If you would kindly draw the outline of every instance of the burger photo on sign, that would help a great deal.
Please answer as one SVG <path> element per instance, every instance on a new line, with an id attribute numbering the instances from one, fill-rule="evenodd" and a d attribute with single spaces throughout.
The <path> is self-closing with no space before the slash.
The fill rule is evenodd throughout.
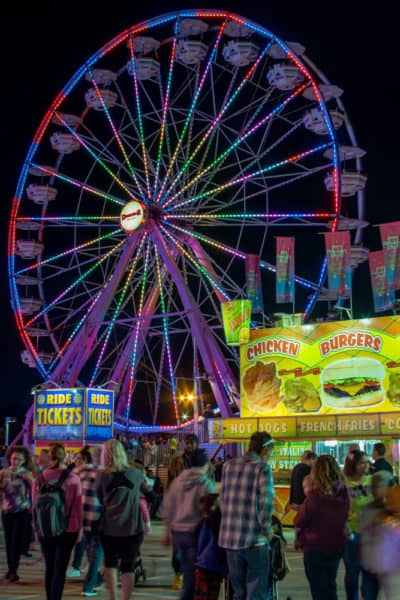
<path id="1" fill-rule="evenodd" d="M 385 376 L 385 371 L 384 367 L 381 363 L 374 359 L 362 357 L 355 357 L 348 359 L 344 359 L 333 362 L 324 368 L 321 374 L 321 395 L 324 403 L 328 406 L 334 408 L 342 408 L 347 409 L 365 407 L 376 405 L 380 403 L 384 400 L 384 391 L 382 387 L 382 381 Z"/>

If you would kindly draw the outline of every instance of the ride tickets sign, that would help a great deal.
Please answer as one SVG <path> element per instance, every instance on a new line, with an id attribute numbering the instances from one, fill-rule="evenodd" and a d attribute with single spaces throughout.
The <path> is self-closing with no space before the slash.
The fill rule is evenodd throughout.
<path id="1" fill-rule="evenodd" d="M 62 389 L 56 389 L 36 391 L 34 395 L 34 438 L 38 441 L 69 441 L 76 440 L 101 441 L 109 439 L 113 434 L 113 392 L 108 390 L 77 388 L 70 388 Z"/>
<path id="2" fill-rule="evenodd" d="M 114 392 L 109 390 L 87 389 L 86 414 L 86 439 L 90 441 L 105 441 L 109 439 L 113 436 L 114 398 Z"/>
<path id="3" fill-rule="evenodd" d="M 400 316 L 391 316 L 358 320 L 331 322 L 290 327 L 251 330 L 249 342 L 241 346 L 241 417 L 273 417 L 327 415 L 392 412 L 400 409 Z M 340 423 L 332 422 L 331 428 L 341 427 Z M 366 426 L 362 425 L 358 428 L 363 431 Z M 346 419 L 343 428 L 349 426 Z"/>

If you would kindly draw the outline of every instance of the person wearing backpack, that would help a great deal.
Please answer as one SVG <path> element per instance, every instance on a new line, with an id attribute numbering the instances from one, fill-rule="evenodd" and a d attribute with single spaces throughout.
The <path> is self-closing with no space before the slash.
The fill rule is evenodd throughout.
<path id="1" fill-rule="evenodd" d="M 73 547 L 81 534 L 82 522 L 81 482 L 78 476 L 71 472 L 71 468 L 66 466 L 65 461 L 66 454 L 64 446 L 59 443 L 55 443 L 50 446 L 50 466 L 37 476 L 33 485 L 34 525 L 42 544 L 45 561 L 45 584 L 47 600 L 62 600 L 66 572 Z"/>

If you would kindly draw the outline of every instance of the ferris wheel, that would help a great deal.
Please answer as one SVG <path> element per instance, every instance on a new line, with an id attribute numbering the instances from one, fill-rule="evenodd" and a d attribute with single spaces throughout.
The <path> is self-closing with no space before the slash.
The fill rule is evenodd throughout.
<path id="1" fill-rule="evenodd" d="M 265 309 L 253 322 L 267 325 L 274 310 L 274 238 L 279 235 L 293 235 L 296 245 L 296 310 L 309 315 L 317 301 L 326 299 L 324 246 L 319 233 L 340 228 L 353 230 L 355 266 L 365 258 L 360 244 L 363 222 L 363 191 L 366 179 L 361 170 L 361 155 L 340 97 L 342 90 L 328 81 L 297 42 L 284 42 L 263 27 L 240 16 L 222 11 L 205 10 L 171 12 L 124 30 L 87 60 L 56 97 L 40 124 L 24 162 L 12 208 L 9 233 L 9 273 L 13 310 L 24 345 L 23 362 L 38 369 L 45 382 L 62 386 L 112 386 L 117 392 L 117 414 L 126 418 L 139 415 L 154 423 L 161 420 L 178 421 L 178 395 L 189 379 L 200 380 L 220 408 L 222 416 L 230 416 L 239 399 L 237 350 L 225 344 L 219 303 L 246 296 L 245 259 L 249 253 L 260 257 Z"/>

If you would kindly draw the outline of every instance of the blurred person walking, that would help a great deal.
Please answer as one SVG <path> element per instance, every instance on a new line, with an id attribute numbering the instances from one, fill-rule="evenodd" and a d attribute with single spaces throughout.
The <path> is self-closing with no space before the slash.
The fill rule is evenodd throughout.
<path id="1" fill-rule="evenodd" d="M 11 582 L 19 581 L 18 570 L 20 558 L 23 552 L 31 522 L 31 492 L 33 476 L 31 470 L 27 468 L 29 451 L 25 448 L 14 447 L 9 457 L 9 466 L 0 471 L 0 489 L 2 493 L 2 517 L 5 539 L 8 570 L 3 579 Z"/>
<path id="2" fill-rule="evenodd" d="M 348 538 L 346 542 L 343 556 L 345 567 L 345 576 L 344 580 L 347 600 L 358 600 L 359 596 L 359 583 L 361 568 L 359 553 L 359 521 L 362 508 L 373 500 L 371 485 L 372 476 L 368 474 L 370 464 L 366 453 L 358 450 L 356 450 L 349 454 L 346 458 L 343 471 L 345 478 L 345 484 L 348 490 L 350 498 L 350 511 L 347 526 L 348 534 Z"/>
<path id="3" fill-rule="evenodd" d="M 99 473 L 97 484 L 97 493 L 103 508 L 100 530 L 104 553 L 105 576 L 110 600 L 117 600 L 117 583 L 118 567 L 121 572 L 122 600 L 130 600 L 134 585 L 134 573 L 136 560 L 138 556 L 144 533 L 144 525 L 140 510 L 141 487 L 145 477 L 138 469 L 129 466 L 126 452 L 121 442 L 115 439 L 110 439 L 104 444 L 102 452 L 102 469 Z"/>
<path id="4" fill-rule="evenodd" d="M 41 536 L 41 543 L 45 560 L 45 584 L 47 600 L 62 600 L 66 571 L 73 547 L 81 534 L 82 522 L 81 484 L 78 476 L 70 471 L 72 470 L 65 464 L 66 454 L 64 446 L 58 443 L 50 445 L 50 465 L 38 475 L 33 484 L 33 490 L 34 522 L 38 530 L 37 515 L 37 506 L 36 502 L 40 496 L 43 485 L 48 484 L 56 487 L 61 478 L 62 483 L 61 490 L 65 502 L 66 528 L 64 532 L 59 535 L 51 536 Z"/>
<path id="5" fill-rule="evenodd" d="M 267 432 L 256 432 L 251 437 L 248 452 L 243 456 L 231 459 L 224 464 L 222 476 L 220 507 L 222 515 L 219 536 L 219 546 L 226 548 L 230 581 L 233 587 L 235 600 L 265 600 L 270 597 L 269 572 L 269 541 L 274 494 L 272 472 L 268 463 L 273 447 L 273 440 Z"/>
<path id="6" fill-rule="evenodd" d="M 377 520 L 385 513 L 386 499 L 392 480 L 390 472 L 383 470 L 376 472 L 372 477 L 371 488 L 373 497 L 373 501 L 365 505 L 361 510 L 359 522 L 360 544 L 360 561 L 362 568 L 362 576 L 361 591 L 363 600 L 377 600 L 379 592 L 380 586 L 379 578 L 376 574 L 376 561 L 371 551 L 375 541 L 375 525 Z"/>
<path id="7" fill-rule="evenodd" d="M 308 490 L 304 502 L 300 507 L 295 519 L 295 526 L 298 530 L 297 537 L 298 543 L 304 554 L 303 558 L 306 576 L 308 580 L 313 600 L 337 600 L 336 576 L 346 541 L 346 525 L 350 504 L 349 495 L 341 474 L 339 466 L 333 457 L 329 455 L 321 455 L 315 462 L 311 473 L 312 483 L 312 488 Z"/>
<path id="8" fill-rule="evenodd" d="M 164 497 L 161 507 L 161 515 L 166 525 L 165 543 L 169 543 L 171 539 L 174 547 L 179 552 L 183 574 L 183 588 L 180 596 L 180 600 L 193 600 L 195 588 L 195 564 L 197 556 L 197 542 L 198 528 L 202 519 L 202 513 L 200 507 L 200 498 L 208 493 L 216 493 L 215 482 L 207 474 L 209 463 L 208 455 L 205 450 L 197 448 L 191 454 L 191 466 L 183 471 L 173 480 Z"/>
<path id="9" fill-rule="evenodd" d="M 294 466 L 291 476 L 290 488 L 289 505 L 294 510 L 298 510 L 298 507 L 303 504 L 305 497 L 302 483 L 305 477 L 311 473 L 312 466 L 317 458 L 317 455 L 312 451 L 306 449 L 301 458 L 301 462 Z"/>

